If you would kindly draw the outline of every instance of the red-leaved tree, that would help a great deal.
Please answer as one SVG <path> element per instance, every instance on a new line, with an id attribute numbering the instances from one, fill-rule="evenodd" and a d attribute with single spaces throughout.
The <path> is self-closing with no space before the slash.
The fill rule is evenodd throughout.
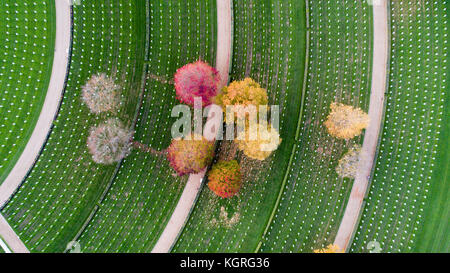
<path id="1" fill-rule="evenodd" d="M 220 81 L 220 76 L 217 70 L 206 63 L 200 60 L 196 62 L 188 64 L 177 70 L 174 79 L 177 98 L 179 101 L 188 105 L 194 106 L 194 97 L 202 97 L 202 102 L 204 107 L 213 103 L 213 99 L 218 93 L 218 89 Z"/>

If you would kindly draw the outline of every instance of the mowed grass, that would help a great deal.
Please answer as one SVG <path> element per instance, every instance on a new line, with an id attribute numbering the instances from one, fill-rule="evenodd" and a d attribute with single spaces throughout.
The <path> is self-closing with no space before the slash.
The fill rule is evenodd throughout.
<path id="1" fill-rule="evenodd" d="M 285 177 L 286 183 L 280 202 L 261 247 L 260 252 L 311 252 L 316 249 L 332 243 L 340 224 L 352 184 L 352 180 L 339 178 L 335 170 L 338 161 L 351 146 L 362 142 L 363 136 L 347 141 L 336 139 L 329 135 L 323 124 L 330 111 L 329 105 L 333 102 L 340 102 L 367 110 L 371 84 L 372 18 L 371 7 L 361 1 L 309 1 L 309 15 L 310 31 L 308 72 L 300 131 L 296 138 L 291 165 Z"/>
<path id="2" fill-rule="evenodd" d="M 360 223 L 351 248 L 352 252 L 368 252 L 368 243 L 374 241 L 379 242 L 382 252 L 449 251 L 450 242 L 449 238 L 448 173 L 448 92 L 449 88 L 448 66 L 449 44 L 448 40 L 449 28 L 448 21 L 449 1 L 390 1 L 391 27 L 391 58 L 385 118 L 377 160 L 372 182 Z"/>
<path id="3" fill-rule="evenodd" d="M 450 186 L 449 182 L 450 178 L 449 170 L 450 158 L 449 160 L 450 150 L 449 144 L 450 132 L 450 120 L 444 117 L 450 117 L 450 73 L 448 73 L 448 65 L 450 62 L 449 42 L 448 37 L 450 34 L 450 17 L 448 13 L 450 10 L 450 1 L 446 0 L 443 6 L 447 12 L 443 18 L 442 25 L 447 36 L 446 49 L 444 53 L 446 57 L 447 70 L 446 87 L 444 91 L 444 110 L 443 114 L 444 118 L 440 133 L 439 140 L 436 163 L 431 182 L 430 197 L 430 201 L 424 209 L 424 213 L 423 226 L 417 236 L 416 242 L 413 248 L 413 252 L 439 252 L 446 253 L 450 252 L 450 198 Z"/>
<path id="4" fill-rule="evenodd" d="M 234 5 L 234 28 L 233 65 L 231 73 L 231 80 L 241 80 L 246 77 L 251 77 L 268 89 L 270 104 L 280 105 L 280 133 L 283 141 L 277 152 L 264 162 L 251 160 L 239 153 L 237 155 L 244 178 L 244 184 L 239 194 L 231 199 L 223 200 L 216 196 L 205 186 L 202 191 L 194 209 L 173 251 L 178 252 L 253 252 L 260 241 L 277 197 L 285 171 L 287 167 L 293 145 L 300 111 L 305 60 L 306 25 L 305 20 L 305 1 L 253 1 L 235 0 Z M 217 159 L 230 156 L 233 152 L 228 142 L 223 141 L 219 149 Z M 222 206 L 227 215 L 221 214 Z"/>
<path id="5" fill-rule="evenodd" d="M 173 76 L 177 68 L 201 58 L 214 66 L 217 30 L 216 17 L 216 0 L 200 1 L 153 1 L 149 1 L 149 30 L 150 36 L 148 69 L 143 104 L 140 110 L 136 131 L 135 139 L 158 150 L 165 150 L 171 142 L 171 127 L 176 118 L 171 118 L 172 107 L 180 103 L 175 98 Z M 104 201 L 100 204 L 100 208 L 79 239 L 83 252 L 150 252 L 169 220 L 187 181 L 187 176 L 180 178 L 175 176 L 165 157 L 134 151 L 132 155 L 125 159 Z"/>
<path id="6" fill-rule="evenodd" d="M 52 70 L 55 38 L 55 12 L 54 1 L 48 0 L 37 0 L 33 2 L 19 1 L 0 1 L 0 15 L 2 19 L 0 25 L 0 34 L 2 38 L 0 58 L 0 179 L 0 184 L 4 181 L 22 153 L 33 131 L 39 116 L 45 99 Z"/>
<path id="7" fill-rule="evenodd" d="M 116 82 L 121 85 L 123 92 L 123 103 L 119 115 L 124 122 L 130 124 L 135 115 L 142 88 L 145 54 L 145 1 L 109 0 L 105 1 L 83 0 L 81 5 L 74 5 L 73 48 L 68 81 L 60 111 L 50 136 L 36 164 L 18 191 L 1 212 L 31 252 L 63 252 L 68 242 L 72 241 L 93 211 L 115 172 L 116 166 L 103 166 L 93 163 L 86 147 L 86 140 L 91 126 L 101 123 L 107 116 L 93 116 L 81 101 L 81 87 L 95 73 L 104 72 L 116 78 Z"/>
<path id="8" fill-rule="evenodd" d="M 4 239 L 4 237 L 3 239 L 1 235 L 0 238 L 0 239 L 5 246 L 6 244 L 6 246 L 10 251 L 10 248 L 6 243 Z M 0 254 L 6 253 L 6 250 L 2 247 L 0 245 Z"/>

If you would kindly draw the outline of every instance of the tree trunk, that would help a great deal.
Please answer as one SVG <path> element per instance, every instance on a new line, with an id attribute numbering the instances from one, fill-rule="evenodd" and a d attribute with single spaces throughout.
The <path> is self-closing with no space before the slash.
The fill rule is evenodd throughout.
<path id="1" fill-rule="evenodd" d="M 133 147 L 143 152 L 150 153 L 154 155 L 158 155 L 160 156 L 165 155 L 166 151 L 165 150 L 161 151 L 156 150 L 152 148 L 145 144 L 143 144 L 137 141 L 132 141 L 132 143 Z"/>

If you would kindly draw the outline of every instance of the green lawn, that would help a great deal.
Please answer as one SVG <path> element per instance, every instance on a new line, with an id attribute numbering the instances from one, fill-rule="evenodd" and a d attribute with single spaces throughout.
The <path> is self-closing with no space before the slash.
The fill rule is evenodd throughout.
<path id="1" fill-rule="evenodd" d="M 5 249 L 2 249 L 4 248 L 0 246 L 0 254 L 6 253 Z M 5 244 L 6 244 L 2 237 L 0 235 L 0 240 Z"/>
<path id="2" fill-rule="evenodd" d="M 54 0 L 37 0 L 35 5 L 30 5 L 23 1 L 0 1 L 0 15 L 2 19 L 0 25 L 0 35 L 2 39 L 0 63 L 0 174 L 0 184 L 4 181 L 22 153 L 33 131 L 39 116 L 45 99 L 52 70 L 55 38 L 55 13 Z"/>
<path id="3" fill-rule="evenodd" d="M 450 1 L 446 0 L 444 6 L 447 12 L 442 25 L 445 27 L 445 19 L 446 17 L 447 42 L 445 43 L 446 49 L 446 56 L 447 72 L 446 85 L 444 97 L 444 113 L 443 111 L 444 120 L 441 129 L 439 144 L 438 143 L 437 162 L 433 174 L 431 182 L 431 190 L 430 200 L 424 210 L 423 226 L 417 236 L 416 243 L 412 250 L 415 252 L 441 252 L 446 253 L 450 252 L 450 228 L 449 224 L 450 214 L 450 186 L 449 179 L 450 181 L 449 166 L 450 162 L 449 155 L 450 148 L 449 146 L 450 120 L 444 118 L 450 116 L 450 74 L 448 71 L 448 65 L 450 62 L 449 43 L 448 36 L 450 33 L 450 18 L 447 13 L 450 11 Z"/>
<path id="4" fill-rule="evenodd" d="M 368 243 L 375 240 L 379 243 L 383 252 L 441 251 L 449 252 L 448 160 L 448 46 L 448 12 L 449 8 L 448 1 L 425 1 L 421 2 L 391 1 L 391 55 L 388 91 L 384 125 L 372 182 L 360 223 L 351 248 L 352 252 L 366 252 Z M 444 105 L 447 109 L 446 115 Z"/>
<path id="5" fill-rule="evenodd" d="M 166 82 L 172 80 L 176 69 L 187 63 L 202 59 L 213 65 L 215 64 L 216 36 L 216 1 L 177 1 L 151 0 L 149 7 L 149 25 L 150 40 L 148 70 L 143 104 L 140 110 L 135 139 L 159 150 L 165 149 L 170 144 L 171 136 L 170 129 L 175 119 L 170 117 L 172 106 L 179 104 L 175 97 L 174 85 Z M 80 241 L 83 252 L 150 252 L 166 225 L 186 184 L 187 176 L 180 178 L 171 176 L 174 172 L 165 158 L 139 152 L 135 152 L 125 159 L 105 199 L 101 204 L 99 210 L 81 236 Z"/>
<path id="6" fill-rule="evenodd" d="M 81 5 L 74 5 L 73 48 L 67 85 L 59 113 L 49 138 L 36 164 L 12 199 L 0 211 L 31 252 L 63 252 L 70 241 L 79 240 L 83 252 L 150 252 L 167 224 L 186 183 L 187 177 L 176 178 L 165 157 L 135 151 L 119 164 L 104 166 L 93 163 L 85 145 L 89 128 L 104 121 L 110 115 L 93 116 L 81 100 L 81 87 L 95 73 L 104 72 L 113 77 L 122 86 L 123 102 L 119 116 L 127 124 L 136 128 L 135 139 L 158 150 L 164 150 L 171 141 L 170 129 L 175 119 L 170 117 L 171 107 L 178 104 L 172 82 L 174 71 L 183 65 L 200 59 L 215 65 L 217 35 L 216 0 L 103 0 L 83 0 Z M 280 134 L 283 141 L 278 150 L 263 163 L 249 159 L 239 152 L 235 154 L 244 175 L 244 186 L 236 197 L 224 200 L 216 196 L 205 186 L 172 252 L 310 252 L 333 242 L 348 200 L 353 180 L 338 178 L 335 169 L 338 161 L 353 144 L 362 143 L 363 135 L 347 142 L 330 137 L 323 125 L 332 102 L 341 102 L 368 110 L 372 62 L 372 8 L 366 1 L 268 0 L 233 0 L 234 37 L 231 81 L 251 77 L 268 90 L 270 104 L 280 105 Z M 369 241 L 379 242 L 383 252 L 450 252 L 450 215 L 448 159 L 449 116 L 449 0 L 400 1 L 390 0 L 391 45 L 386 109 L 375 166 L 359 225 L 350 252 L 366 252 Z M 18 1 L 0 3 L 0 33 L 4 38 L 0 63 L 0 141 L 0 183 L 4 180 L 23 150 L 38 118 L 46 93 L 52 66 L 55 34 L 54 1 L 40 0 L 33 5 Z M 216 160 L 228 157 L 234 153 L 229 141 L 220 141 Z"/>
<path id="7" fill-rule="evenodd" d="M 95 208 L 99 199 L 109 184 L 117 166 L 103 166 L 94 164 L 85 146 L 90 127 L 104 120 L 105 116 L 97 117 L 90 114 L 87 107 L 81 103 L 81 87 L 94 73 L 103 72 L 116 77 L 116 82 L 123 87 L 123 103 L 120 117 L 126 122 L 131 124 L 142 89 L 142 80 L 144 71 L 145 49 L 145 1 L 101 1 L 84 0 L 82 5 L 74 5 L 73 50 L 68 82 L 60 111 L 47 144 L 33 169 L 13 198 L 1 211 L 18 235 L 32 252 L 60 252 L 65 250 L 67 243 L 73 239 Z"/>
<path id="8" fill-rule="evenodd" d="M 257 1 L 235 0 L 234 5 L 234 31 L 233 64 L 230 80 L 240 80 L 247 76 L 251 77 L 268 90 L 270 103 L 280 105 L 281 113 L 280 118 L 281 136 L 283 141 L 276 153 L 262 163 L 248 159 L 239 153 L 237 156 L 244 174 L 244 185 L 239 195 L 228 200 L 222 200 L 212 194 L 208 188 L 204 187 L 191 216 L 173 251 L 178 252 L 253 252 L 260 241 L 276 200 L 290 156 L 294 142 L 300 111 L 305 60 L 306 29 L 305 16 L 305 5 L 303 1 Z M 239 221 L 231 227 L 221 224 L 215 226 L 214 221 L 220 221 L 220 212 L 222 206 L 228 214 L 228 220 L 234 215 L 238 215 Z M 227 142 L 222 142 L 218 157 L 229 152 Z"/>

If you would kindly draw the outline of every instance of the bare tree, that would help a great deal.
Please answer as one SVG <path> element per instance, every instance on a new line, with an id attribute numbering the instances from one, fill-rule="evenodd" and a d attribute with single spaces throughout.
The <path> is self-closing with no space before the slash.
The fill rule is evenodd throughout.
<path id="1" fill-rule="evenodd" d="M 100 74 L 94 75 L 88 81 L 82 88 L 82 98 L 84 102 L 89 108 L 93 113 L 98 114 L 104 112 L 113 112 L 117 110 L 120 104 L 120 99 L 119 86 L 115 84 L 114 80 L 110 77 L 106 76 L 105 72 Z"/>
<path id="2" fill-rule="evenodd" d="M 123 126 L 123 124 L 118 119 L 112 118 L 104 123 L 96 127 L 91 128 L 90 136 L 88 137 L 87 144 L 89 151 L 92 155 L 93 160 L 97 163 L 107 165 L 119 161 L 129 155 L 130 151 L 131 153 L 133 132 L 129 129 Z"/>
<path id="3" fill-rule="evenodd" d="M 355 178 L 358 168 L 358 164 L 360 159 L 361 147 L 360 145 L 356 145 L 350 149 L 339 161 L 337 168 L 336 166 L 336 171 L 339 176 L 343 178 Z"/>

